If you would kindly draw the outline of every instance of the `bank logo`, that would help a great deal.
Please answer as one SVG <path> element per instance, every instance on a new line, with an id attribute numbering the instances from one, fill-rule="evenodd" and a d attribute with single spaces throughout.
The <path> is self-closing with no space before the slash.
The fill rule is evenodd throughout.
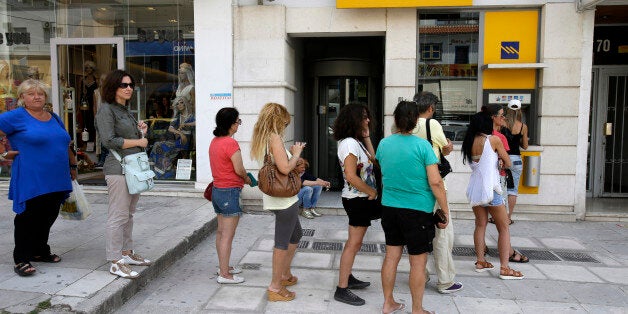
<path id="1" fill-rule="evenodd" d="M 519 42 L 517 41 L 515 42 L 501 42 L 501 59 L 519 59 Z"/>

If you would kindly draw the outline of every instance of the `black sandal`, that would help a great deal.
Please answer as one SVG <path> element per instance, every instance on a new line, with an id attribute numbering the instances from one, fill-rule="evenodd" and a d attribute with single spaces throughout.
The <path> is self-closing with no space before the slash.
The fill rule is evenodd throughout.
<path id="1" fill-rule="evenodd" d="M 37 262 L 54 263 L 58 263 L 62 260 L 61 259 L 58 255 L 54 254 L 50 254 L 46 256 L 34 256 L 32 259 L 32 261 Z"/>
<path id="2" fill-rule="evenodd" d="M 33 275 L 36 271 L 36 270 L 30 263 L 30 262 L 23 262 L 18 264 L 14 267 L 14 271 L 20 276 L 24 277 Z M 28 269 L 32 269 L 31 271 L 27 271 Z"/>
<path id="3" fill-rule="evenodd" d="M 529 262 L 529 258 L 521 253 L 515 250 L 512 251 L 514 251 L 512 255 L 509 258 L 509 262 L 522 263 L 527 263 Z M 515 260 L 515 258 L 518 254 L 519 255 L 519 259 L 517 260 Z"/>

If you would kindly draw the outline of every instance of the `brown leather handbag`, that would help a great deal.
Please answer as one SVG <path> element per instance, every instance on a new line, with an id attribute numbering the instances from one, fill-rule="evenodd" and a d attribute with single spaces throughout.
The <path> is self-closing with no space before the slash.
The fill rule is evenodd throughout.
<path id="1" fill-rule="evenodd" d="M 272 161 L 270 156 L 267 152 L 264 157 L 264 164 L 259 171 L 258 178 L 258 185 L 260 190 L 265 194 L 275 197 L 291 197 L 298 194 L 301 188 L 302 183 L 299 175 L 295 168 L 287 175 L 280 172 L 277 167 Z"/>

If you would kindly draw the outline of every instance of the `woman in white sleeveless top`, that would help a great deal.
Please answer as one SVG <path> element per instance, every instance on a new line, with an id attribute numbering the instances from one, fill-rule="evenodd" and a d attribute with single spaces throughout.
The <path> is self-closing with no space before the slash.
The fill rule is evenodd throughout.
<path id="1" fill-rule="evenodd" d="M 489 212 L 495 220 L 498 232 L 498 247 L 500 262 L 500 278 L 505 280 L 512 279 L 523 279 L 523 273 L 512 269 L 508 265 L 511 246 L 507 213 L 501 193 L 498 168 L 498 156 L 503 160 L 506 167 L 510 166 L 510 159 L 501 141 L 497 137 L 489 136 L 492 132 L 492 121 L 490 115 L 480 112 L 472 117 L 462 146 L 463 162 L 468 162 L 472 170 L 469 185 L 467 189 L 467 197 L 472 205 L 475 218 L 474 242 L 477 260 L 475 270 L 481 272 L 491 270 L 495 267 L 485 259 L 484 255 L 486 226 L 487 226 Z"/>

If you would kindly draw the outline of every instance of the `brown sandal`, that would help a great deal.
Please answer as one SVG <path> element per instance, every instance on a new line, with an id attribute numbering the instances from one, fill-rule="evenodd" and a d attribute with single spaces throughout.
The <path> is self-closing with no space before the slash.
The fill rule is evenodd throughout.
<path id="1" fill-rule="evenodd" d="M 500 279 L 505 280 L 520 280 L 524 278 L 524 276 L 521 272 L 514 270 L 510 268 L 501 266 L 500 269 L 500 276 L 499 274 Z"/>
<path id="2" fill-rule="evenodd" d="M 288 290 L 284 287 L 283 287 L 277 292 L 273 291 L 269 289 L 267 289 L 268 297 L 268 301 L 274 302 L 279 301 L 289 301 L 293 300 L 296 296 L 296 294 L 295 293 Z"/>
<path id="3" fill-rule="evenodd" d="M 477 272 L 483 272 L 494 269 L 494 265 L 486 261 L 478 261 L 474 264 L 476 265 L 475 270 Z M 480 268 L 477 267 L 479 266 Z"/>
<path id="4" fill-rule="evenodd" d="M 283 280 L 282 279 L 280 284 L 283 286 L 292 286 L 298 283 L 298 277 L 291 275 L 291 277 L 287 279 Z"/>

